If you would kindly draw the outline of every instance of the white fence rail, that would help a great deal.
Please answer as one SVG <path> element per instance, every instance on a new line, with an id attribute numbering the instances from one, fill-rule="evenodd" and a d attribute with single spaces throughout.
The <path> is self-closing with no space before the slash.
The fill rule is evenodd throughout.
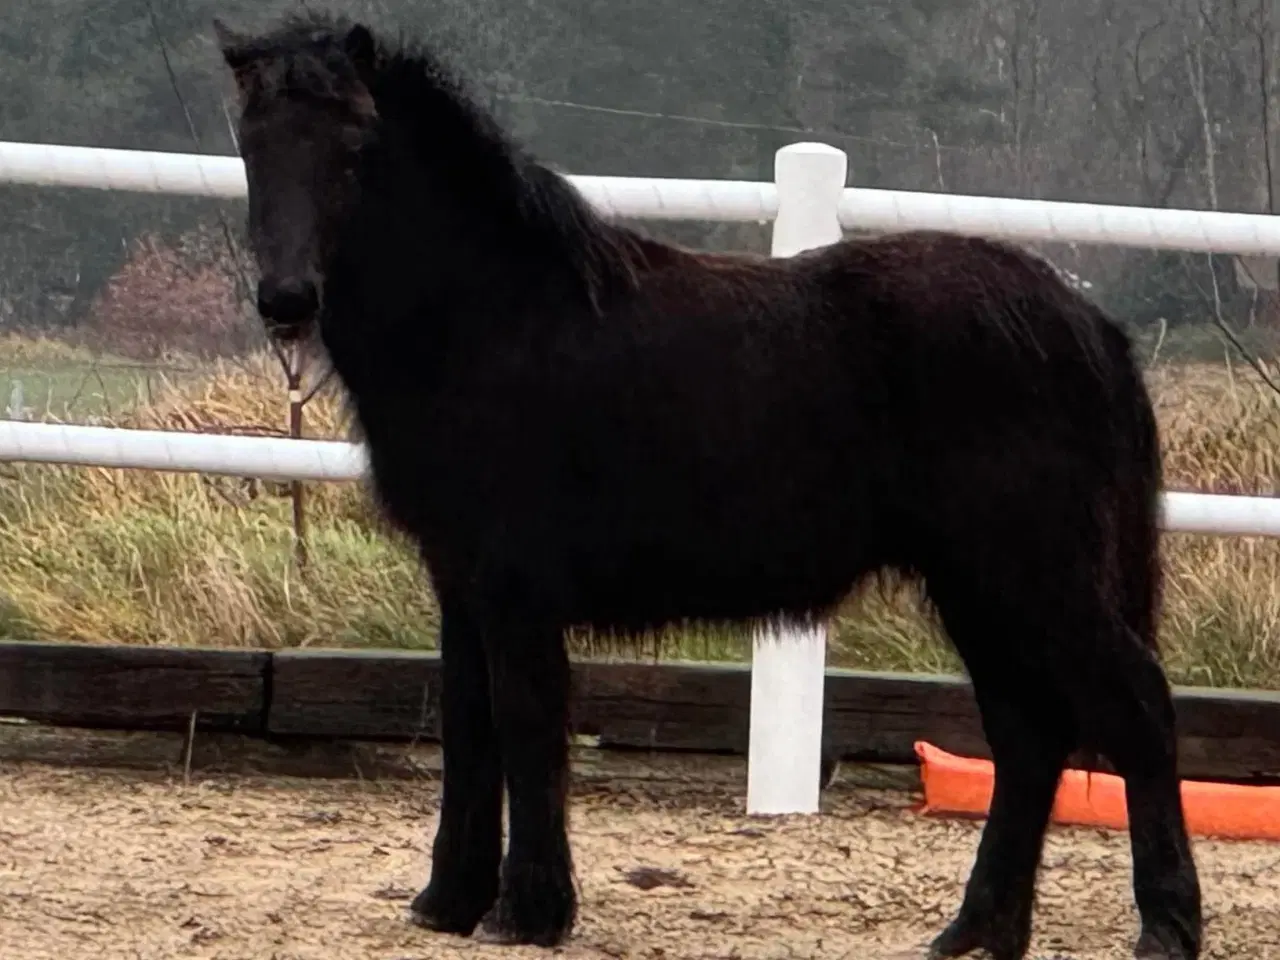
<path id="1" fill-rule="evenodd" d="M 1280 256 L 1280 218 L 1265 215 L 988 197 L 847 187 L 838 200 L 838 220 L 845 229 L 885 230 L 930 228 L 1027 241 L 1034 240 L 1198 251 L 1247 256 Z M 232 199 L 245 197 L 247 188 L 242 161 L 235 156 L 215 156 L 0 141 L 0 183 L 87 188 Z M 601 211 L 612 216 L 665 220 L 773 221 L 779 211 L 777 183 L 748 181 L 568 175 L 568 179 Z"/>
<path id="2" fill-rule="evenodd" d="M 213 474 L 276 480 L 335 481 L 359 480 L 365 473 L 368 461 L 363 446 L 346 442 L 242 436 L 178 431 L 142 430 L 0 420 L 0 460 L 37 463 Z"/>
<path id="3" fill-rule="evenodd" d="M 197 473 L 267 479 L 342 482 L 364 479 L 369 461 L 363 445 L 340 441 L 323 441 L 39 423 L 0 419 L 0 461 Z M 1280 536 L 1280 498 L 1165 492 L 1162 503 L 1162 527 L 1170 532 L 1236 536 Z"/>
<path id="4" fill-rule="evenodd" d="M 0 141 L 0 183 L 53 187 L 69 187 L 234 199 L 247 196 L 247 181 L 240 157 L 172 153 Z M 771 221 L 777 213 L 776 184 L 750 181 L 592 176 L 568 177 L 593 205 L 612 216 L 670 220 Z"/>
<path id="5" fill-rule="evenodd" d="M 821 144 L 795 144 L 778 151 L 774 182 L 575 176 L 567 178 L 605 215 L 646 219 L 774 222 L 773 256 L 787 256 L 837 240 L 843 228 L 881 231 L 928 228 L 1025 241 L 1048 241 L 1189 250 L 1251 256 L 1280 256 L 1280 218 L 1270 216 L 846 188 L 847 158 L 840 150 Z M 363 448 L 353 444 L 0 421 L 0 461 L 7 460 L 313 480 L 359 479 L 367 466 Z M 747 810 L 753 813 L 817 812 L 825 633 L 780 624 L 755 638 Z M 0 142 L 0 182 L 240 199 L 246 195 L 245 173 L 240 158 L 5 142 Z M 1163 498 L 1163 529 L 1190 533 L 1280 536 L 1280 499 L 1169 493 Z"/>
<path id="6" fill-rule="evenodd" d="M 872 230 L 935 229 L 1021 241 L 1047 241 L 1193 251 L 1254 256 L 1280 256 L 1280 217 L 1263 215 L 959 195 L 860 188 L 847 188 L 843 193 L 839 213 L 842 227 Z"/>

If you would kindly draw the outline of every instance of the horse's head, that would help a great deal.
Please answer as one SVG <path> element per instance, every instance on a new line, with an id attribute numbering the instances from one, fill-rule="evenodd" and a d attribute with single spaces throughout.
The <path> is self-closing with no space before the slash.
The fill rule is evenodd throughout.
<path id="1" fill-rule="evenodd" d="M 332 29 L 299 23 L 263 37 L 241 36 L 215 19 L 214 25 L 223 57 L 235 77 L 240 103 L 239 146 L 248 177 L 248 235 L 260 272 L 256 304 L 267 330 L 279 340 L 294 340 L 306 335 L 319 310 L 324 294 L 326 265 L 332 256 L 340 224 L 357 199 L 359 153 L 372 137 L 378 113 L 369 86 L 378 50 L 368 29 L 360 25 Z"/>

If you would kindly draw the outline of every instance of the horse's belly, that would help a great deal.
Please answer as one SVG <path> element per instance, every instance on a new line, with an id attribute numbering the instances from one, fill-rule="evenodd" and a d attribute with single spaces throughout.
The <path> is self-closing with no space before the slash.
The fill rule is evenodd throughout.
<path id="1" fill-rule="evenodd" d="M 618 544 L 610 557 L 591 550 L 572 565 L 578 620 L 602 627 L 644 629 L 685 620 L 737 621 L 786 613 L 796 614 L 825 609 L 837 604 L 859 578 L 876 564 L 865 539 L 850 531 L 849 536 L 793 539 L 738 537 L 718 543 L 708 539 L 684 541 L 657 536 Z"/>

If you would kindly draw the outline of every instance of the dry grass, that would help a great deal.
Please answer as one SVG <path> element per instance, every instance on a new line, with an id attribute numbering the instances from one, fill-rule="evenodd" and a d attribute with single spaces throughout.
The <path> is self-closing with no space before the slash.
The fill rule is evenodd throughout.
<path id="1" fill-rule="evenodd" d="M 314 484 L 307 489 L 312 563 L 304 572 L 293 567 L 289 504 L 282 486 L 240 480 L 94 469 L 10 466 L 0 480 L 0 632 L 21 638 L 143 644 L 288 646 L 309 645 L 432 646 L 437 612 L 411 550 L 381 527 L 364 489 L 354 484 Z M 1168 577 L 1163 639 L 1172 673 L 1182 683 L 1280 688 L 1280 542 L 1259 538 L 1210 538 L 1173 535 L 1165 540 Z M 1162 425 L 1169 488 L 1272 495 L 1280 482 L 1280 399 L 1253 374 L 1216 363 L 1160 368 L 1149 375 Z M 280 428 L 285 418 L 285 393 L 273 358 L 204 364 L 198 376 L 159 382 L 125 412 L 101 418 L 122 426 L 207 430 Z M 888 600 L 871 593 L 852 601 L 835 625 L 831 659 L 840 665 L 914 671 L 955 671 L 959 664 L 905 588 Z M 578 653 L 713 659 L 745 656 L 744 636 L 705 628 L 652 638 L 641 649 L 604 638 L 577 638 Z M 57 342 L 0 341 L 0 355 L 26 366 L 73 362 L 79 354 Z M 326 392 L 307 407 L 308 436 L 343 436 L 343 412 L 337 395 Z"/>
<path id="2" fill-rule="evenodd" d="M 432 630 L 433 606 L 407 549 L 380 531 L 364 491 L 355 485 L 315 485 L 307 491 L 314 562 L 303 576 L 293 567 L 290 510 L 284 485 L 181 474 L 25 465 L 13 468 L 0 485 L 0 631 L 19 637 L 146 644 L 287 646 L 314 643 L 414 644 Z M 124 427 L 260 433 L 283 424 L 285 401 L 275 358 L 265 355 L 240 363 L 218 360 L 193 379 L 161 381 L 150 400 L 105 421 Z M 322 394 L 307 407 L 308 436 L 339 436 L 341 409 L 335 397 Z"/>
<path id="3" fill-rule="evenodd" d="M 1166 593 L 1162 636 L 1173 672 L 1184 682 L 1216 686 L 1280 687 L 1280 541 L 1267 538 L 1217 538 L 1174 534 L 1165 537 Z M 1208 364 L 1156 369 L 1149 376 L 1160 422 L 1167 489 L 1271 496 L 1280 492 L 1280 397 L 1251 370 Z"/>

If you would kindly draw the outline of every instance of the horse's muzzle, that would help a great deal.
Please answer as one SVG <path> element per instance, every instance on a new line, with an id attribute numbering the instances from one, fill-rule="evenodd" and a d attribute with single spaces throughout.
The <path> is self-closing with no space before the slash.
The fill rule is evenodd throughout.
<path id="1" fill-rule="evenodd" d="M 319 293 L 315 284 L 308 280 L 279 280 L 265 276 L 258 284 L 257 307 L 268 333 L 279 340 L 292 341 L 302 337 L 319 309 Z"/>

